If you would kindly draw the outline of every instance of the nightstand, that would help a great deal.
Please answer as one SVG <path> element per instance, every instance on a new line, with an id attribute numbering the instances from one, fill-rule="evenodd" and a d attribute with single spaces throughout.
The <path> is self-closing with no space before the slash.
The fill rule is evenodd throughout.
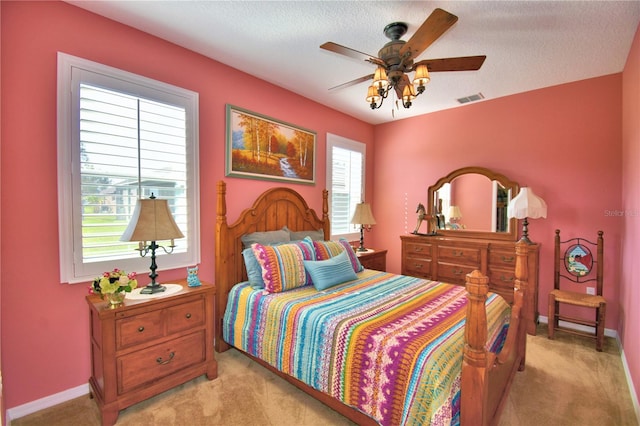
<path id="1" fill-rule="evenodd" d="M 204 374 L 211 380 L 217 377 L 217 363 L 214 356 L 214 306 L 215 286 L 202 282 L 201 287 L 188 287 L 185 281 L 178 281 L 182 288 L 174 294 L 139 300 L 126 298 L 123 306 L 110 309 L 108 303 L 102 300 L 99 295 L 89 295 L 86 299 L 89 306 L 91 359 L 90 395 L 94 398 L 101 412 L 102 426 L 110 426 L 115 423 L 121 410 Z"/>
<path id="2" fill-rule="evenodd" d="M 361 252 L 355 251 L 363 267 L 367 269 L 372 269 L 382 271 L 386 271 L 386 258 L 387 250 L 369 249 L 365 252 Z"/>

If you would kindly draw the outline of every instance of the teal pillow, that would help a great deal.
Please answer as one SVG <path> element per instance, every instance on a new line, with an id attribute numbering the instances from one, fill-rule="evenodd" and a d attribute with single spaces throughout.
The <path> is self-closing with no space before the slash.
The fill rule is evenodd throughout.
<path id="1" fill-rule="evenodd" d="M 260 265 L 253 252 L 252 248 L 245 248 L 242 252 L 247 273 L 247 277 L 249 282 L 252 287 L 257 288 L 264 288 L 264 281 L 262 277 L 262 269 Z"/>
<path id="2" fill-rule="evenodd" d="M 313 284 L 316 289 L 320 291 L 345 282 L 357 279 L 357 276 L 353 268 L 350 260 L 346 251 L 342 251 L 341 253 L 327 260 L 315 261 L 304 260 L 304 268 L 310 276 Z"/>

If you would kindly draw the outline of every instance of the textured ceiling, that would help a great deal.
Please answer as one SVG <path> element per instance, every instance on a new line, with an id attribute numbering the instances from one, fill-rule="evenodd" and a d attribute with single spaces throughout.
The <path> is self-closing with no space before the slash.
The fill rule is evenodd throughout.
<path id="1" fill-rule="evenodd" d="M 640 21 L 640 1 L 298 1 L 67 1 L 75 5 L 157 36 L 370 123 L 375 124 L 460 106 L 456 99 L 479 93 L 487 100 L 568 82 L 621 72 L 624 67 L 634 35 Z M 330 88 L 374 72 L 375 65 L 319 49 L 322 43 L 331 41 L 374 56 L 388 40 L 382 31 L 390 22 L 405 21 L 410 28 L 403 39 L 407 40 L 437 6 L 459 17 L 458 22 L 416 59 L 487 55 L 487 60 L 479 71 L 432 73 L 430 84 L 409 110 L 401 108 L 392 116 L 393 102 L 388 98 L 380 109 L 372 111 L 365 100 L 368 82 L 330 92 Z"/>

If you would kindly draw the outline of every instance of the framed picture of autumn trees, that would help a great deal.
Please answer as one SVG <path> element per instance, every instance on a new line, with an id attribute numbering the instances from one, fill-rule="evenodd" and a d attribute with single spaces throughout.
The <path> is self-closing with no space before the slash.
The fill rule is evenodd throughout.
<path id="1" fill-rule="evenodd" d="M 315 184 L 316 133 L 278 120 L 251 112 L 231 105 L 227 105 L 226 176 L 272 180 L 308 184 Z"/>

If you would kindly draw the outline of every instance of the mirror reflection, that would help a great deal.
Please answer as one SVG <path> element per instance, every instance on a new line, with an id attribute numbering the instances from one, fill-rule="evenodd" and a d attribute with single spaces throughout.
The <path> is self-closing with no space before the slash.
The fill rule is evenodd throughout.
<path id="1" fill-rule="evenodd" d="M 429 188 L 429 214 L 434 216 L 438 235 L 451 233 L 461 236 L 502 239 L 516 239 L 516 220 L 507 218 L 507 207 L 510 199 L 518 193 L 518 184 L 502 175 L 481 167 L 466 167 L 452 172 L 439 180 Z"/>
<path id="2" fill-rule="evenodd" d="M 509 222 L 507 216 L 507 206 L 511 196 L 510 190 L 506 188 L 498 181 L 492 180 L 481 174 L 470 173 L 462 175 L 443 185 L 435 194 L 438 214 L 438 229 L 463 229 L 494 232 L 509 232 Z"/>

